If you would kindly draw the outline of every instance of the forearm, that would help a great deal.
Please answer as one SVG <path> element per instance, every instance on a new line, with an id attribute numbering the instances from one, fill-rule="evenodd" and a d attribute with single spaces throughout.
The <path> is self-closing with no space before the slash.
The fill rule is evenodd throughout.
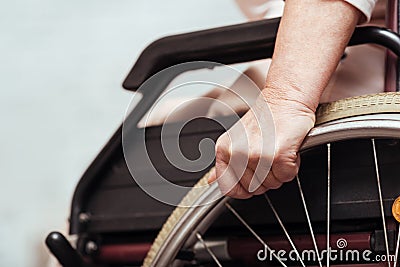
<path id="1" fill-rule="evenodd" d="M 267 77 L 266 88 L 263 92 L 268 101 L 279 101 L 280 99 L 298 102 L 315 111 L 322 93 L 329 81 L 332 74 L 335 70 L 340 59 L 358 21 L 362 15 L 356 8 L 341 0 L 286 0 L 285 9 L 278 32 L 272 63 Z"/>

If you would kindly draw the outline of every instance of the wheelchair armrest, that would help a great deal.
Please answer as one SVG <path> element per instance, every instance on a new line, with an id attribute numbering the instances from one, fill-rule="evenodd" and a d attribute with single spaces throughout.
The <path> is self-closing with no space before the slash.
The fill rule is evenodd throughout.
<path id="1" fill-rule="evenodd" d="M 230 64 L 260 59 L 270 57 L 273 52 L 276 34 L 279 24 L 280 19 L 272 19 L 216 28 L 207 30 L 165 37 L 157 40 L 150 44 L 141 54 L 122 85 L 126 89 L 134 91 L 139 88 L 141 84 L 154 74 L 168 67 L 181 63 L 192 61 L 211 61 L 226 64 Z"/>
<path id="2" fill-rule="evenodd" d="M 279 26 L 280 18 L 276 19 L 264 20 L 229 26 L 170 36 L 159 39 L 149 45 L 141 54 L 123 84 L 123 88 L 134 91 L 137 90 L 146 80 L 159 71 L 177 64 L 192 61 L 211 61 L 226 64 L 232 64 L 267 58 L 272 56 L 274 48 L 276 35 Z M 355 28 L 356 29 L 348 45 L 355 45 L 371 43 L 382 45 L 392 50 L 395 54 L 400 55 L 400 36 L 393 32 L 387 29 L 371 26 Z"/>

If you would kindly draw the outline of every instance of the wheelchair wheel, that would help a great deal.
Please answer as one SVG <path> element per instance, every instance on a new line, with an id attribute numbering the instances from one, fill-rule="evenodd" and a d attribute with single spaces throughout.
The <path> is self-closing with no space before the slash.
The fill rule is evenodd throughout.
<path id="1" fill-rule="evenodd" d="M 191 208 L 177 207 L 170 216 L 155 240 L 144 262 L 143 266 L 220 266 L 311 265 L 328 266 L 332 264 L 386 264 L 395 266 L 400 239 L 397 235 L 397 221 L 393 219 L 391 211 L 393 202 L 400 194 L 400 181 L 395 174 L 400 172 L 400 146 L 397 139 L 400 139 L 400 93 L 384 93 L 346 99 L 320 106 L 317 112 L 317 126 L 310 131 L 301 148 L 302 165 L 298 176 L 291 182 L 276 190 L 269 191 L 265 194 L 248 200 L 236 200 L 226 197 L 207 205 L 202 205 L 215 196 L 219 190 L 217 184 L 206 186 L 202 192 L 192 191 L 181 201 L 182 206 L 195 205 Z M 369 250 L 375 258 L 353 260 L 349 259 L 326 257 L 327 252 L 334 250 L 344 249 L 356 251 Z M 283 258 L 276 254 L 278 250 L 291 251 L 295 257 Z M 313 251 L 317 257 L 305 259 L 301 255 L 304 250 Z M 232 227 L 218 228 L 218 221 L 231 221 Z M 207 175 L 200 180 L 196 186 L 207 185 Z M 396 201 L 392 208 L 395 216 L 397 207 Z M 266 261 L 264 256 L 270 253 L 270 259 Z M 272 216 L 273 220 L 261 219 Z M 376 261 L 379 254 L 381 261 Z"/>

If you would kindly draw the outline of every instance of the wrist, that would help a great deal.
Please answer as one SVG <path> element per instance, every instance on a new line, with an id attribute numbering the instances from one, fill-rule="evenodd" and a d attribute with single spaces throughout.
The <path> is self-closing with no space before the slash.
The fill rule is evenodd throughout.
<path id="1" fill-rule="evenodd" d="M 300 112 L 304 114 L 310 114 L 314 115 L 319 103 L 319 96 L 311 97 L 303 92 L 299 90 L 291 88 L 285 87 L 285 89 L 282 87 L 278 88 L 272 87 L 265 87 L 261 92 L 262 96 L 269 106 L 282 108 L 283 107 L 289 111 Z"/>

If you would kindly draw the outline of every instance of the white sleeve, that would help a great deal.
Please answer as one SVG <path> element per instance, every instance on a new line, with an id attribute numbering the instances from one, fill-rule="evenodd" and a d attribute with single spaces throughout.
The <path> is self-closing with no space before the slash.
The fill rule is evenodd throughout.
<path id="1" fill-rule="evenodd" d="M 269 19 L 282 16 L 284 7 L 284 0 L 235 0 L 236 4 L 238 5 L 240 9 L 247 19 L 251 21 L 265 19 Z"/>
<path id="2" fill-rule="evenodd" d="M 365 18 L 366 19 L 361 22 L 368 22 L 370 19 L 372 14 L 373 8 L 374 10 L 375 5 L 378 0 L 344 0 L 347 2 L 352 5 L 359 10 L 364 14 Z"/>

